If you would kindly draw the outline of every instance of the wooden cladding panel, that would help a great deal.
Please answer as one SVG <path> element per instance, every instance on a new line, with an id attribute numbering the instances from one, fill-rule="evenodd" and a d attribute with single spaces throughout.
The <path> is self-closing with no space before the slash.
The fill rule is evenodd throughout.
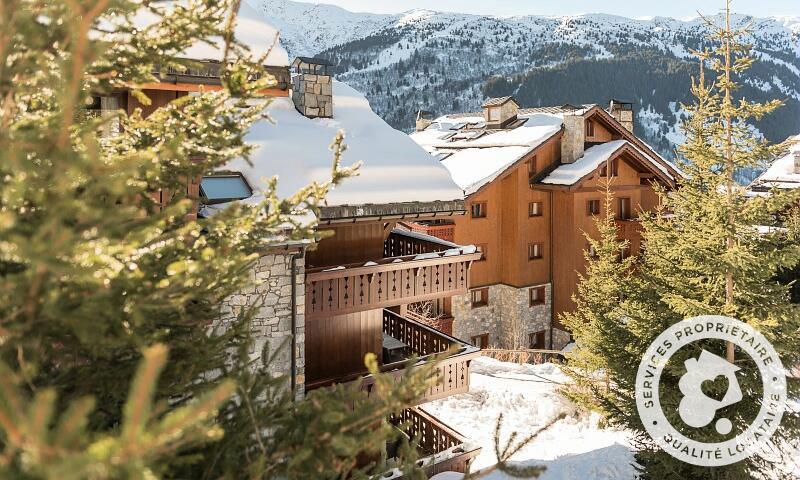
<path id="1" fill-rule="evenodd" d="M 310 382 L 356 374 L 366 374 L 364 356 L 368 353 L 380 354 L 382 350 L 381 310 L 373 310 L 317 319 L 312 322 L 307 321 L 305 325 L 306 381 Z"/>
<path id="2" fill-rule="evenodd" d="M 320 227 L 320 230 L 333 232 L 332 236 L 320 242 L 316 249 L 307 253 L 307 264 L 308 268 L 332 266 L 353 263 L 362 263 L 372 260 L 383 258 L 384 232 L 383 223 L 377 222 L 360 222 L 355 224 L 330 227 Z"/>
<path id="3" fill-rule="evenodd" d="M 465 255 L 466 259 L 455 256 L 416 262 L 406 262 L 406 265 L 396 264 L 379 265 L 348 270 L 308 273 L 306 277 L 306 314 L 310 318 L 326 315 L 333 315 L 386 307 L 466 293 L 469 283 L 468 275 L 471 261 L 475 255 Z"/>

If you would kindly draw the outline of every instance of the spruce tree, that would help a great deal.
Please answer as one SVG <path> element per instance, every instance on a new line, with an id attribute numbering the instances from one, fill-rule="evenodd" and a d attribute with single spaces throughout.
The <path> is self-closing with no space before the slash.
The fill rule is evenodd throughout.
<path id="1" fill-rule="evenodd" d="M 337 478 L 348 473 L 355 478 L 383 468 L 378 452 L 394 431 L 382 420 L 421 394 L 431 369 L 420 368 L 398 383 L 378 376 L 378 385 L 368 403 L 353 389 L 314 392 L 309 401 L 294 403 L 282 383 L 243 359 L 250 343 L 247 311 L 231 330 L 210 333 L 223 299 L 248 284 L 250 268 L 262 248 L 283 239 L 309 238 L 315 225 L 299 223 L 297 215 L 314 211 L 330 188 L 353 171 L 340 166 L 343 138 L 335 139 L 331 181 L 306 187 L 288 199 L 276 197 L 274 179 L 265 188 L 265 202 L 256 208 L 235 205 L 208 219 L 195 219 L 196 202 L 187 196 L 186 183 L 252 151 L 243 136 L 254 122 L 263 119 L 269 102 L 258 94 L 276 82 L 234 34 L 238 0 L 191 0 L 184 2 L 116 0 L 0 0 L 0 201 L 0 359 L 19 380 L 4 398 L 44 398 L 41 402 L 81 428 L 73 448 L 91 447 L 93 440 L 109 439 L 105 447 L 125 446 L 114 435 L 128 426 L 149 433 L 149 427 L 188 411 L 202 420 L 218 406 L 221 411 L 204 446 L 176 434 L 168 455 L 153 441 L 152 452 L 140 452 L 150 478 Z M 180 54 L 198 42 L 222 45 L 221 90 L 180 98 L 144 117 L 140 110 L 93 117 L 84 107 L 92 97 L 129 89 L 145 106 L 150 102 L 138 86 L 157 80 L 152 73 L 199 66 Z M 26 418 L 0 422 L 3 473 L 14 478 L 61 478 L 45 459 L 15 445 L 14 431 L 27 424 Z M 160 343 L 170 354 L 147 396 L 152 399 L 152 417 L 129 425 L 125 413 L 143 351 Z M 237 381 L 236 394 L 223 405 L 202 404 L 203 398 L 232 381 Z M 102 469 L 85 478 L 119 478 L 131 473 Z M 172 196 L 166 205 L 153 200 L 155 191 Z"/>
<path id="2" fill-rule="evenodd" d="M 789 288 L 778 276 L 800 264 L 800 250 L 795 223 L 790 221 L 797 194 L 774 191 L 770 196 L 751 198 L 733 179 L 737 169 L 760 166 L 774 151 L 749 125 L 778 108 L 782 102 L 755 103 L 738 97 L 737 77 L 754 63 L 745 41 L 749 26 L 731 26 L 730 2 L 726 3 L 722 26 L 706 18 L 715 49 L 698 52 L 702 71 L 691 87 L 696 103 L 682 106 L 690 115 L 684 126 L 687 139 L 679 148 L 684 175 L 673 192 L 660 191 L 661 208 L 653 214 L 642 214 L 642 252 L 630 277 L 591 270 L 579 292 L 579 307 L 570 324 L 578 341 L 576 359 L 591 358 L 595 363 L 575 363 L 574 374 L 585 382 L 592 372 L 579 369 L 585 365 L 602 369 L 608 378 L 608 389 L 592 388 L 584 403 L 601 409 L 610 423 L 634 431 L 643 479 L 741 479 L 791 476 L 772 460 L 756 455 L 733 465 L 712 468 L 694 466 L 675 459 L 657 447 L 644 430 L 636 410 L 634 380 L 645 350 L 662 331 L 679 321 L 699 315 L 728 315 L 757 328 L 775 347 L 785 366 L 797 365 L 800 360 L 800 309 L 791 303 Z M 761 406 L 762 380 L 752 359 L 719 341 L 705 341 L 677 351 L 668 364 L 660 381 L 661 405 L 671 424 L 694 439 L 705 442 L 722 442 L 747 428 Z M 721 411 L 733 421 L 733 432 L 722 436 L 712 428 L 689 431 L 676 414 L 682 395 L 676 385 L 686 371 L 684 360 L 698 356 L 701 348 L 734 362 L 742 370 L 736 375 L 745 398 Z M 773 439 L 785 461 L 792 455 L 787 446 L 800 436 L 798 414 L 788 411 Z M 616 283 L 605 288 L 624 294 L 613 308 L 587 289 L 600 288 L 604 282 Z M 790 378 L 789 398 L 798 396 L 800 385 Z M 728 385 L 713 386 L 708 395 L 724 395 Z M 781 226 L 768 231 L 758 226 Z"/>

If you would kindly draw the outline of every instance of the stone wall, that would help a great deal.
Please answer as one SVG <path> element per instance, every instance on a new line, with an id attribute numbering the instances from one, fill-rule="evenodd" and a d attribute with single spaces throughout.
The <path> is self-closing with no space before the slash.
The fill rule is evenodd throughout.
<path id="1" fill-rule="evenodd" d="M 280 352 L 268 369 L 274 375 L 285 375 L 290 379 L 291 367 L 291 356 L 292 316 L 291 253 L 264 254 L 254 266 L 251 273 L 254 284 L 227 298 L 223 304 L 221 322 L 222 326 L 235 320 L 244 308 L 253 307 L 257 310 L 252 321 L 253 343 L 250 353 L 252 359 L 258 359 L 266 344 L 271 352 L 278 350 Z M 305 371 L 304 311 L 305 307 L 304 288 L 304 259 L 301 257 L 294 260 L 297 272 L 296 279 L 296 365 L 297 371 L 296 384 L 297 398 L 304 395 Z"/>
<path id="2" fill-rule="evenodd" d="M 585 137 L 585 120 L 582 115 L 563 115 L 564 132 L 561 141 L 561 159 L 562 163 L 572 163 L 584 155 Z"/>
<path id="3" fill-rule="evenodd" d="M 452 301 L 453 331 L 455 337 L 469 342 L 472 337 L 487 333 L 489 334 L 489 346 L 495 348 L 528 348 L 529 344 L 528 334 L 544 330 L 547 342 L 549 337 L 552 291 L 551 284 L 519 288 L 501 284 L 489 286 L 488 305 L 472 308 L 469 294 L 454 296 Z M 529 289 L 538 286 L 545 286 L 545 301 L 542 305 L 529 306 Z"/>
<path id="4" fill-rule="evenodd" d="M 571 335 L 568 331 L 562 330 L 558 328 L 553 328 L 553 349 L 558 350 L 563 349 L 570 341 Z"/>
<path id="5" fill-rule="evenodd" d="M 326 75 L 318 75 L 305 73 L 297 75 L 292 78 L 292 99 L 297 110 L 305 116 L 311 118 L 320 117 L 329 118 L 333 117 L 333 108 L 332 81 L 330 76 Z"/>

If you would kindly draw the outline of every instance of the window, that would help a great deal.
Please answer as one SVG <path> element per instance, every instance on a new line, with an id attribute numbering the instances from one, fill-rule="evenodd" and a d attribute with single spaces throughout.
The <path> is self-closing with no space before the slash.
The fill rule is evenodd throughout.
<path id="1" fill-rule="evenodd" d="M 487 213 L 487 206 L 486 202 L 476 202 L 471 205 L 471 214 L 472 218 L 485 218 Z"/>
<path id="2" fill-rule="evenodd" d="M 595 135 L 594 128 L 594 123 L 591 121 L 587 121 L 586 124 L 586 136 L 588 137 L 592 137 Z"/>
<path id="3" fill-rule="evenodd" d="M 501 117 L 501 111 L 500 107 L 491 107 L 493 108 L 488 108 L 488 120 L 491 122 L 499 122 Z"/>
<path id="4" fill-rule="evenodd" d="M 618 160 L 613 160 L 609 161 L 603 163 L 599 169 L 599 176 L 604 177 L 608 176 L 609 168 L 610 166 L 611 177 L 618 177 Z"/>
<path id="5" fill-rule="evenodd" d="M 200 193 L 203 203 L 210 205 L 219 204 L 249 198 L 252 194 L 252 190 L 244 178 L 241 174 L 228 174 L 226 175 L 215 175 L 202 177 L 200 184 Z"/>
<path id="6" fill-rule="evenodd" d="M 545 287 L 535 287 L 529 289 L 529 305 L 532 306 L 543 305 L 545 302 Z"/>
<path id="7" fill-rule="evenodd" d="M 488 305 L 489 288 L 480 288 L 476 289 L 470 291 L 471 307 L 475 308 Z"/>
<path id="8" fill-rule="evenodd" d="M 543 213 L 542 202 L 529 202 L 529 217 L 538 217 L 542 216 Z"/>
<path id="9" fill-rule="evenodd" d="M 537 332 L 529 333 L 529 348 L 532 349 L 542 350 L 546 348 L 545 338 L 546 330 L 542 330 Z"/>
<path id="10" fill-rule="evenodd" d="M 589 243 L 587 243 L 586 248 L 586 253 L 587 251 L 589 257 L 594 259 L 598 257 L 598 255 L 597 250 L 593 244 Z"/>
<path id="11" fill-rule="evenodd" d="M 471 337 L 471 342 L 473 345 L 482 349 L 488 348 L 488 341 L 489 337 L 488 333 L 487 333 Z"/>
<path id="12" fill-rule="evenodd" d="M 631 198 L 619 198 L 619 220 L 627 220 L 631 218 Z"/>
<path id="13" fill-rule="evenodd" d="M 476 247 L 478 251 L 478 252 L 482 253 L 482 255 L 479 261 L 485 261 L 487 258 L 488 251 L 487 250 L 487 244 L 477 244 Z"/>
<path id="14" fill-rule="evenodd" d="M 599 215 L 600 213 L 600 200 L 588 200 L 587 203 L 587 215 Z"/>
<path id="15" fill-rule="evenodd" d="M 90 118 L 105 118 L 106 120 L 101 129 L 100 138 L 108 138 L 118 135 L 120 131 L 120 122 L 118 114 L 118 110 L 120 110 L 120 98 L 116 96 L 101 97 L 93 96 L 90 103 L 85 108 L 85 114 Z"/>
<path id="16" fill-rule="evenodd" d="M 543 243 L 533 243 L 528 245 L 528 256 L 529 260 L 539 259 L 543 258 Z"/>

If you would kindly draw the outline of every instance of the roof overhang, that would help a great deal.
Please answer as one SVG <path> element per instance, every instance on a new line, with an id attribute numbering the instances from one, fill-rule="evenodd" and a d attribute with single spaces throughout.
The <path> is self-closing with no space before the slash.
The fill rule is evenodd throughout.
<path id="1" fill-rule="evenodd" d="M 539 153 L 540 150 L 546 146 L 552 141 L 556 140 L 560 140 L 564 132 L 564 128 L 562 125 L 561 129 L 543 141 L 537 146 L 508 166 L 499 174 L 493 179 L 467 195 L 468 198 L 478 194 L 494 182 L 505 178 L 509 175 L 521 164 L 525 162 L 533 156 Z"/>
<path id="2" fill-rule="evenodd" d="M 674 188 L 676 184 L 674 179 L 667 176 L 658 168 L 649 163 L 657 161 L 649 158 L 642 152 L 628 143 L 622 145 L 609 156 L 606 162 L 610 162 L 627 154 L 627 158 L 623 159 L 632 164 L 641 174 L 646 173 L 647 177 L 655 180 L 659 180 L 669 186 Z M 537 182 L 535 185 L 537 189 L 546 190 L 554 190 L 575 191 L 581 188 L 583 183 L 592 177 L 597 173 L 597 169 L 594 169 L 570 185 L 552 184 Z"/>
<path id="3" fill-rule="evenodd" d="M 384 220 L 417 219 L 429 219 L 464 215 L 466 211 L 464 200 L 460 200 L 421 202 L 409 202 L 386 204 L 373 204 L 351 205 L 328 206 L 320 208 L 320 214 L 319 225 L 325 225 L 347 223 L 366 222 Z"/>
<path id="4" fill-rule="evenodd" d="M 599 105 L 595 105 L 587 110 L 583 115 L 585 119 L 599 120 L 605 127 L 609 128 L 643 151 L 648 153 L 652 158 L 668 170 L 675 179 L 683 178 L 682 172 L 665 159 L 648 145 L 623 126 L 609 113 Z"/>

